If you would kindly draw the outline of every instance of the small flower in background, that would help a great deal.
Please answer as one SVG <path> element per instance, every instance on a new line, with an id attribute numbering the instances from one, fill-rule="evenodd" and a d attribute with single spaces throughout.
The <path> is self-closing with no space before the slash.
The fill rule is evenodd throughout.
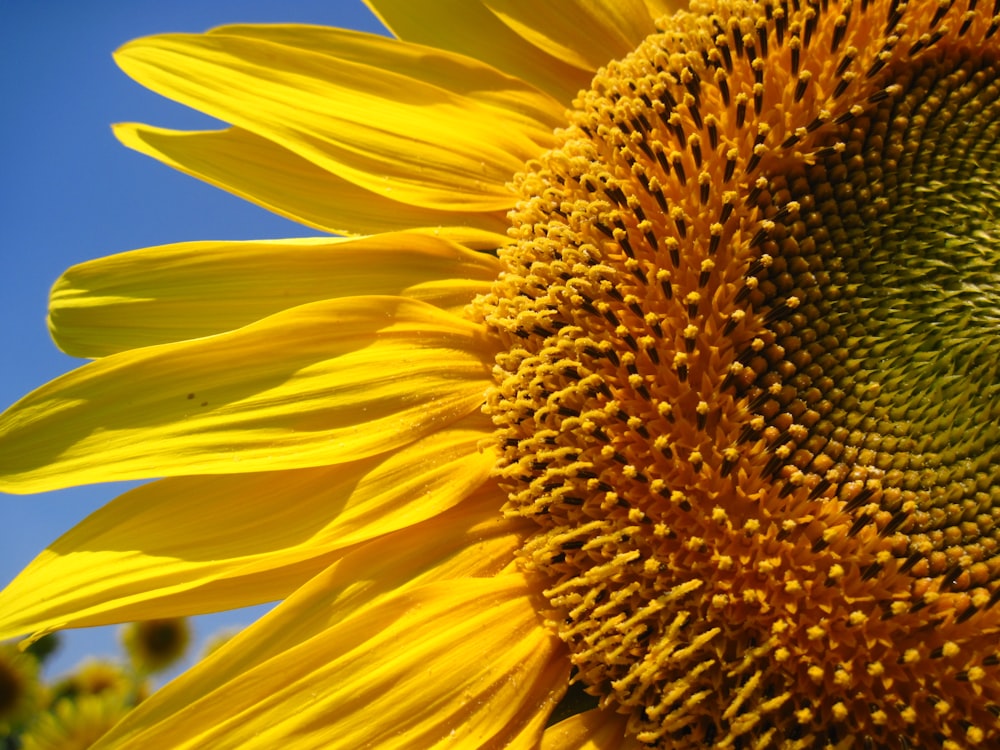
<path id="1" fill-rule="evenodd" d="M 85 750 L 91 746 L 123 717 L 133 707 L 122 701 L 121 696 L 111 692 L 95 694 L 89 693 L 59 700 L 46 712 L 38 716 L 21 739 L 21 750 Z"/>
<path id="2" fill-rule="evenodd" d="M 74 699 L 82 695 L 114 695 L 124 701 L 145 691 L 139 687 L 134 671 L 125 664 L 100 659 L 88 658 L 75 668 L 71 674 L 64 676 L 54 683 L 51 690 L 53 704 L 63 698 Z"/>
<path id="3" fill-rule="evenodd" d="M 70 268 L 54 286 L 49 323 L 59 346 L 93 362 L 34 391 L 0 416 L 0 488 L 21 493 L 113 479 L 161 478 L 122 495 L 53 543 L 0 595 L 0 632 L 8 635 L 213 611 L 278 599 L 281 605 L 125 715 L 97 747 L 383 747 L 702 748 L 966 748 L 1000 743 L 1000 353 L 997 310 L 1000 305 L 1000 16 L 976 0 L 819 2 L 697 0 L 686 11 L 662 1 L 430 3 L 368 0 L 398 40 L 311 26 L 237 26 L 134 40 L 117 52 L 118 65 L 143 85 L 231 124 L 223 130 L 186 133 L 126 122 L 115 129 L 123 144 L 312 227 L 347 236 L 286 241 L 185 243 L 128 252 Z M 184 636 L 149 624 L 127 631 L 135 672 L 143 673 Z M 90 702 L 38 726 L 54 737 L 78 715 L 88 728 L 114 712 Z"/>
<path id="4" fill-rule="evenodd" d="M 169 618 L 134 622 L 126 626 L 122 633 L 122 640 L 132 668 L 137 674 L 148 675 L 159 672 L 175 664 L 186 654 L 191 638 L 190 628 L 186 618 Z"/>
<path id="5" fill-rule="evenodd" d="M 2 750 L 86 750 L 150 694 L 150 678 L 186 657 L 190 643 L 190 627 L 187 618 L 170 618 L 158 621 L 128 623 L 122 630 L 123 655 L 116 657 L 89 657 L 68 673 L 49 680 L 43 676 L 43 666 L 59 647 L 58 634 L 51 633 L 34 641 L 24 649 L 11 642 L 0 644 L 0 738 Z"/>
<path id="6" fill-rule="evenodd" d="M 0 737 L 9 737 L 19 733 L 45 700 L 44 691 L 39 679 L 39 662 L 33 655 L 21 652 L 14 643 L 0 643 Z M 8 740 L 7 747 L 11 746 Z"/>

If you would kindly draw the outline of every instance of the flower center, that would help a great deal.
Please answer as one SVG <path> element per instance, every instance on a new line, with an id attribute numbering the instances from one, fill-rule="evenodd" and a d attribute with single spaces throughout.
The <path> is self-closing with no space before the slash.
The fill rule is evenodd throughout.
<path id="1" fill-rule="evenodd" d="M 508 512 L 538 523 L 521 561 L 544 580 L 554 622 L 582 681 L 607 706 L 630 713 L 630 729 L 641 742 L 661 746 L 905 747 L 961 747 L 1000 736 L 1000 398 L 1000 183 L 1000 63 L 995 39 L 1000 20 L 969 4 L 875 1 L 841 6 L 738 3 L 670 18 L 625 61 L 610 64 L 581 97 L 559 147 L 528 166 L 515 185 L 523 200 L 512 216 L 514 245 L 501 253 L 506 270 L 479 309 L 502 345 L 488 407 L 504 451 L 498 478 L 509 494 Z"/>

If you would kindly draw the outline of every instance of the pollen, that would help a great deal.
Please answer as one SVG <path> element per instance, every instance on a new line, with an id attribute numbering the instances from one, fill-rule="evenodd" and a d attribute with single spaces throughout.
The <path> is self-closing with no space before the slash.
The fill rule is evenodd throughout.
<path id="1" fill-rule="evenodd" d="M 648 747 L 934 748 L 1000 744 L 1000 370 L 1000 11 L 990 3 L 869 0 L 813 4 L 768 1 L 696 4 L 669 18 L 627 58 L 607 66 L 578 98 L 558 147 L 528 164 L 512 185 L 521 199 L 511 215 L 510 246 L 499 252 L 506 271 L 474 308 L 500 349 L 487 405 L 502 453 L 496 476 L 509 497 L 505 512 L 534 521 L 536 530 L 519 554 L 522 567 L 542 583 L 552 627 L 568 647 L 576 676 L 605 708 L 629 715 L 629 733 Z"/>

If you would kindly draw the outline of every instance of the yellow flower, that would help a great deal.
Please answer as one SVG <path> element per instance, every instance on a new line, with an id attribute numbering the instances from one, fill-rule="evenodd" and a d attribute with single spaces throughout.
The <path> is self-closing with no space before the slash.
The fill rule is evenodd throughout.
<path id="1" fill-rule="evenodd" d="M 24 724 L 28 722 L 43 698 L 44 690 L 39 679 L 39 664 L 33 656 L 20 652 L 14 643 L 0 643 L 0 741 L 10 733 L 17 732 Z"/>
<path id="2" fill-rule="evenodd" d="M 74 672 L 57 681 L 52 687 L 52 702 L 56 703 L 63 698 L 74 700 L 82 695 L 100 695 L 107 696 L 114 695 L 119 703 L 137 702 L 147 693 L 147 688 L 139 682 L 119 664 L 111 660 L 89 659 L 77 667 Z"/>
<path id="3" fill-rule="evenodd" d="M 40 715 L 23 737 L 21 747 L 25 750 L 87 750 L 128 712 L 129 706 L 122 701 L 122 695 L 111 690 L 100 694 L 89 693 L 59 700 L 50 711 Z"/>
<path id="4" fill-rule="evenodd" d="M 146 675 L 163 670 L 178 662 L 185 654 L 190 642 L 191 632 L 186 618 L 165 618 L 141 621 L 128 624 L 122 631 L 122 642 L 134 669 L 140 674 Z"/>
<path id="5" fill-rule="evenodd" d="M 221 132 L 178 133 L 131 123 L 116 130 L 124 144 L 306 224 L 351 238 L 240 243 L 200 242 L 139 250 L 70 268 L 53 290 L 51 325 L 59 345 L 96 361 L 33 392 L 0 417 L 0 488 L 23 493 L 100 480 L 162 478 L 119 497 L 48 548 L 0 596 L 0 635 L 174 616 L 283 599 L 275 610 L 139 706 L 98 744 L 102 747 L 664 747 L 994 747 L 1000 740 L 1000 348 L 997 344 L 1000 246 L 1000 18 L 983 2 L 699 3 L 676 13 L 656 1 L 435 3 L 369 0 L 398 41 L 318 27 L 236 27 L 135 41 L 117 52 L 120 66 L 145 86 L 233 124 Z M 562 702 L 571 680 L 599 702 Z"/>

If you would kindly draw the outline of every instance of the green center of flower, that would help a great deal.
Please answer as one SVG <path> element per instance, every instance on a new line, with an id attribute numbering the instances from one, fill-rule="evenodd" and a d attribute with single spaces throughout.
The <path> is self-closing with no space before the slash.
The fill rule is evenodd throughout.
<path id="1" fill-rule="evenodd" d="M 754 344 L 739 351 L 741 391 L 767 426 L 754 431 L 782 461 L 771 464 L 775 475 L 818 493 L 837 485 L 837 498 L 862 510 L 859 521 L 875 521 L 876 512 L 893 513 L 892 528 L 905 531 L 917 574 L 937 576 L 950 571 L 960 587 L 996 579 L 1000 562 L 989 562 L 1000 550 L 1000 376 L 1000 182 L 1000 71 L 995 60 L 952 56 L 895 70 L 898 94 L 832 132 L 823 158 L 808 167 L 770 176 L 756 203 L 767 229 L 749 276 L 754 287 L 748 298 L 753 309 L 782 311 L 754 351 Z M 788 419 L 800 429 L 789 431 Z"/>
<path id="2" fill-rule="evenodd" d="M 641 742 L 662 747 L 961 747 L 1000 739 L 1000 551 L 1000 234 L 1000 69 L 994 36 L 1000 23 L 970 6 L 886 2 L 841 7 L 738 3 L 701 15 L 678 14 L 625 61 L 611 64 L 581 97 L 560 147 L 529 166 L 516 184 L 522 200 L 512 217 L 514 245 L 500 255 L 507 269 L 481 310 L 503 346 L 489 405 L 504 451 L 498 476 L 509 494 L 508 513 L 532 518 L 539 528 L 521 554 L 524 567 L 544 579 L 554 627 L 569 648 L 578 678 L 604 705 L 630 714 L 630 730 Z"/>

